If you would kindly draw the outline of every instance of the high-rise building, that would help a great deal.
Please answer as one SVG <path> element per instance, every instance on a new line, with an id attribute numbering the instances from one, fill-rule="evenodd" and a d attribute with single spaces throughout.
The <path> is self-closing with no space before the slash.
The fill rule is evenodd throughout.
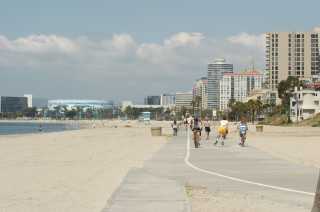
<path id="1" fill-rule="evenodd" d="M 230 100 L 239 101 L 245 101 L 248 96 L 250 92 L 256 89 L 262 89 L 263 78 L 263 74 L 257 71 L 247 71 L 249 72 L 239 73 L 225 73 L 223 76 L 222 80 L 220 82 L 220 110 L 225 110 L 228 108 L 228 104 Z"/>
<path id="2" fill-rule="evenodd" d="M 162 93 L 161 98 L 160 104 L 165 107 L 173 107 L 175 104 L 175 94 L 163 94 Z"/>
<path id="3" fill-rule="evenodd" d="M 177 111 L 181 111 L 182 108 L 184 108 L 188 110 L 191 110 L 192 108 L 192 104 L 193 96 L 192 92 L 178 92 L 180 93 L 176 93 L 176 99 L 175 106 Z"/>
<path id="4" fill-rule="evenodd" d="M 199 99 L 201 104 L 201 108 L 203 109 L 207 109 L 208 107 L 208 79 L 205 77 L 202 78 L 196 81 L 193 87 L 193 92 L 194 100 L 197 96 Z"/>
<path id="5" fill-rule="evenodd" d="M 220 81 L 222 78 L 224 73 L 232 73 L 233 71 L 233 64 L 230 64 L 226 63 L 225 59 L 215 59 L 213 63 L 209 63 L 208 66 L 208 108 L 211 109 L 218 110 L 220 105 L 219 100 L 220 102 Z"/>
<path id="6" fill-rule="evenodd" d="M 277 86 L 281 80 L 286 80 L 288 76 L 292 76 L 297 77 L 300 79 L 307 79 L 320 80 L 320 59 L 319 55 L 320 39 L 320 33 L 312 32 L 271 32 L 266 34 L 266 70 L 269 74 L 269 87 L 274 91 L 277 87 Z"/>
<path id="7" fill-rule="evenodd" d="M 4 113 L 11 113 L 24 112 L 28 107 L 28 99 L 25 97 L 15 97 L 1 96 L 1 112 Z"/>
<path id="8" fill-rule="evenodd" d="M 31 94 L 25 94 L 24 97 L 26 97 L 28 101 L 28 108 L 32 108 L 33 106 L 33 98 Z"/>
<path id="9" fill-rule="evenodd" d="M 161 97 L 159 96 L 147 96 L 144 100 L 144 104 L 147 105 L 160 105 L 161 99 Z"/>

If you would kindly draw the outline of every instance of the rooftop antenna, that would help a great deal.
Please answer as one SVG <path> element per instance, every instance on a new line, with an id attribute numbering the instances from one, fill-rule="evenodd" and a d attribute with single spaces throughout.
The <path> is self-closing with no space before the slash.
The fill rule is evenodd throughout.
<path id="1" fill-rule="evenodd" d="M 255 69 L 255 61 L 253 56 L 251 62 L 252 62 L 251 66 L 252 64 L 252 71 L 256 70 Z"/>

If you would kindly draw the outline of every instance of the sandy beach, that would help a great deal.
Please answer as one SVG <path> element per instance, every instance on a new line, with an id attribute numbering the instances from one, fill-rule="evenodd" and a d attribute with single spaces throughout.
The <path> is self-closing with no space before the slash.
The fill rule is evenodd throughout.
<path id="1" fill-rule="evenodd" d="M 108 200 L 121 183 L 123 179 L 131 168 L 142 167 L 145 161 L 151 158 L 168 140 L 168 136 L 154 137 L 150 136 L 150 126 L 139 122 L 103 121 L 81 123 L 86 129 L 53 133 L 3 136 L 0 137 L 0 168 L 5 171 L 0 172 L 0 211 L 18 212 L 23 211 L 41 212 L 46 211 L 66 211 L 97 212 L 102 210 L 106 205 Z M 250 126 L 248 137 L 248 145 L 254 147 L 275 157 L 295 163 L 313 167 L 320 167 L 320 158 L 318 152 L 320 148 L 320 128 L 302 127 L 281 127 L 265 126 L 263 133 L 255 132 L 254 126 Z M 253 211 L 257 212 L 274 211 L 304 211 L 305 208 L 283 204 L 266 198 L 261 194 L 218 191 L 213 193 L 200 186 L 187 187 L 193 212 L 236 211 Z M 171 133 L 168 122 L 153 122 L 151 126 L 167 126 L 163 133 L 167 134 Z M 229 136 L 235 141 L 237 134 L 233 125 Z"/>
<path id="2" fill-rule="evenodd" d="M 267 152 L 275 157 L 278 157 L 296 163 L 302 164 L 308 166 L 312 166 L 320 168 L 320 152 L 319 154 L 320 146 L 320 128 L 314 127 L 286 127 L 264 126 L 264 133 L 256 133 L 254 127 L 251 127 L 248 137 L 248 144 L 252 145 L 261 150 Z"/>
<path id="3" fill-rule="evenodd" d="M 11 136 L 0 136 L 0 165 L 1 169 L 0 178 L 0 211 L 20 212 L 30 211 L 34 212 L 65 211 L 98 212 L 105 206 L 108 199 L 129 170 L 134 167 L 141 167 L 144 161 L 149 158 L 168 140 L 164 137 L 151 137 L 149 127 L 142 124 L 124 122 L 106 122 L 101 125 L 96 123 L 96 129 L 87 129 L 54 133 Z"/>

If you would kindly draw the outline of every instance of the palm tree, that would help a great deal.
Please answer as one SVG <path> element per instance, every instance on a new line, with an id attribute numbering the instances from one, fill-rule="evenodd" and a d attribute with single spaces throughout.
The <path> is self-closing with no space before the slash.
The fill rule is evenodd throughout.
<path id="1" fill-rule="evenodd" d="M 257 105 L 256 101 L 251 99 L 251 100 L 248 101 L 247 104 L 248 109 L 249 113 L 249 114 L 251 121 L 252 122 L 254 123 L 256 111 L 257 111 Z"/>
<path id="2" fill-rule="evenodd" d="M 55 113 L 55 117 L 57 120 L 59 115 L 60 117 L 61 107 L 61 106 L 55 106 L 54 109 Z"/>
<path id="3" fill-rule="evenodd" d="M 293 94 L 292 93 L 296 87 L 304 86 L 302 81 L 299 81 L 299 78 L 291 76 L 290 76 L 286 79 L 288 80 L 281 80 L 278 86 L 278 95 L 280 99 L 281 97 L 282 103 L 282 112 L 283 114 L 287 114 L 288 118 L 288 122 L 290 122 L 290 96 L 291 98 Z"/>

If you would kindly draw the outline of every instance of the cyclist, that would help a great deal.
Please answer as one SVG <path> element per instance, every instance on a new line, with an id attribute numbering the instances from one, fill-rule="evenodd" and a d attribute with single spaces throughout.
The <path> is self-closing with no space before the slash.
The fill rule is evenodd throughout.
<path id="1" fill-rule="evenodd" d="M 199 119 L 199 118 L 196 117 L 193 122 L 192 130 L 193 132 L 193 137 L 195 148 L 198 148 L 200 145 L 200 141 L 199 143 L 200 139 L 201 123 Z"/>
<path id="2" fill-rule="evenodd" d="M 244 145 L 246 139 L 246 135 L 248 130 L 248 127 L 246 122 L 244 118 L 242 118 L 238 127 L 239 131 L 240 141 L 239 145 L 241 146 L 245 146 Z"/>
<path id="3" fill-rule="evenodd" d="M 193 126 L 193 121 L 194 121 L 193 117 L 190 115 L 187 119 L 188 127 L 192 130 L 193 129 L 192 124 Z"/>
<path id="4" fill-rule="evenodd" d="M 186 131 L 188 130 L 188 123 L 187 118 L 184 118 L 183 122 L 185 127 Z"/>
<path id="5" fill-rule="evenodd" d="M 220 126 L 218 128 L 218 134 L 216 138 L 216 140 L 214 144 L 215 145 L 217 145 L 219 140 L 221 140 L 221 145 L 224 145 L 224 142 L 226 138 L 226 136 L 228 133 L 228 125 L 229 123 L 226 117 L 227 116 L 223 116 L 222 120 L 220 122 Z"/>

